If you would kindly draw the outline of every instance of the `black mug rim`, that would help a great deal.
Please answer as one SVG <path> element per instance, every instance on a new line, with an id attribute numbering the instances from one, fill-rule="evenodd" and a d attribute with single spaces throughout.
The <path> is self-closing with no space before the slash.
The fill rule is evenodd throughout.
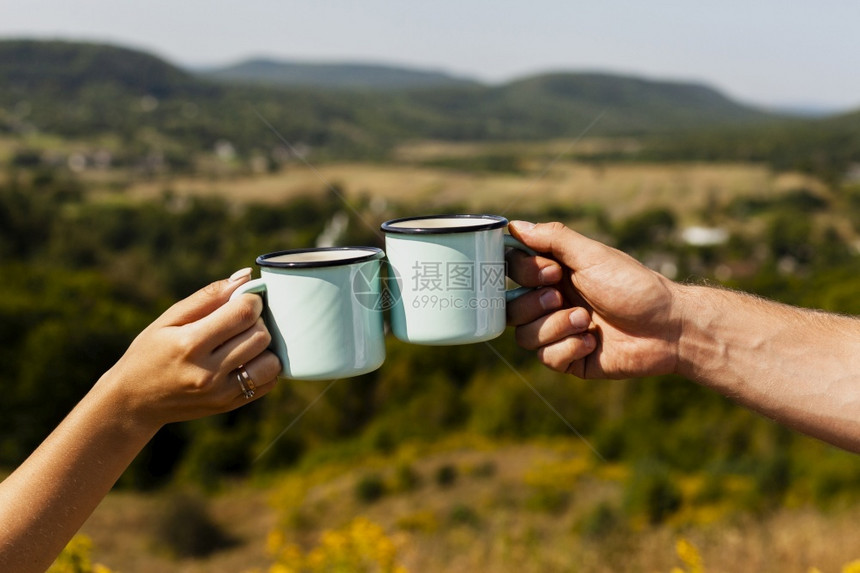
<path id="1" fill-rule="evenodd" d="M 394 234 L 444 234 L 474 232 L 503 228 L 508 225 L 508 221 L 504 216 L 487 214 L 440 214 L 436 215 L 413 216 L 394 219 L 384 222 L 380 227 L 383 232 Z M 393 225 L 408 222 L 417 222 L 431 219 L 485 219 L 487 223 L 480 225 L 468 225 L 444 227 L 397 227 Z"/>
<path id="2" fill-rule="evenodd" d="M 378 247 L 364 246 L 345 246 L 343 247 L 327 247 L 292 249 L 277 251 L 260 255 L 256 259 L 256 264 L 261 267 L 276 268 L 310 268 L 340 266 L 361 263 L 376 259 L 383 259 L 384 251 Z M 272 261 L 268 259 L 286 255 L 297 254 L 312 252 L 357 251 L 368 251 L 367 255 L 342 259 L 337 259 L 317 261 Z"/>

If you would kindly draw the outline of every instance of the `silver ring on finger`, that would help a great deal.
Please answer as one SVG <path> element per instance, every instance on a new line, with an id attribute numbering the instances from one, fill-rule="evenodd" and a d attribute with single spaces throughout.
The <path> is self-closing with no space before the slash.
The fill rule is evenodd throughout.
<path id="1" fill-rule="evenodd" d="M 236 369 L 236 375 L 243 395 L 246 400 L 252 398 L 255 394 L 256 385 L 243 364 Z"/>

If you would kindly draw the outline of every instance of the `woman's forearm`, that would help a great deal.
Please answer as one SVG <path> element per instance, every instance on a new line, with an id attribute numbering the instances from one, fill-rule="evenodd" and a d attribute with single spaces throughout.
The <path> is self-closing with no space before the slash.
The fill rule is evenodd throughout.
<path id="1" fill-rule="evenodd" d="M 230 300 L 237 286 L 250 279 L 250 269 L 245 269 L 224 280 L 215 282 L 170 307 L 135 339 L 116 365 L 108 371 L 46 440 L 18 469 L 0 484 L 0 572 L 44 571 L 100 502 L 142 448 L 163 425 L 226 412 L 250 402 L 235 376 L 239 367 L 256 382 L 254 401 L 271 391 L 281 367 L 278 357 L 266 349 L 272 339 L 260 317 L 263 307 L 260 297 L 250 294 Z"/>
<path id="2" fill-rule="evenodd" d="M 705 287 L 679 286 L 678 299 L 681 304 L 683 329 L 679 345 L 678 372 L 780 422 L 849 450 L 860 452 L 860 320 L 842 316 L 791 307 L 737 292 Z"/>
<path id="3" fill-rule="evenodd" d="M 112 391 L 110 373 L 95 386 L 27 460 L 0 484 L 0 571 L 28 572 L 45 570 L 88 517 L 155 432 L 157 427 L 140 424 L 123 412 Z"/>

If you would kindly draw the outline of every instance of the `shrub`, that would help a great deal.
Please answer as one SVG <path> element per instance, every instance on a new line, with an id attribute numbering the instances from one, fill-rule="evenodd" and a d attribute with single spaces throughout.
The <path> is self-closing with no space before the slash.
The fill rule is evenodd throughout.
<path id="1" fill-rule="evenodd" d="M 616 226 L 615 233 L 618 248 L 627 251 L 633 251 L 641 249 L 643 245 L 653 245 L 667 240 L 675 229 L 677 225 L 677 218 L 672 211 L 662 208 L 655 208 L 632 216 Z"/>
<path id="2" fill-rule="evenodd" d="M 396 489 L 400 491 L 412 491 L 421 485 L 421 476 L 407 463 L 403 463 L 397 466 L 395 475 Z"/>
<path id="3" fill-rule="evenodd" d="M 590 538 L 601 538 L 622 527 L 622 521 L 618 510 L 606 502 L 602 502 L 584 516 L 578 525 L 578 529 L 583 536 Z"/>
<path id="4" fill-rule="evenodd" d="M 224 548 L 235 544 L 235 540 L 212 518 L 204 499 L 188 492 L 180 492 L 170 496 L 163 504 L 155 520 L 153 534 L 157 545 L 164 548 L 176 557 L 204 557 Z"/>
<path id="5" fill-rule="evenodd" d="M 399 529 L 412 532 L 433 533 L 438 529 L 439 524 L 435 514 L 429 510 L 421 510 L 398 518 L 396 524 Z"/>
<path id="6" fill-rule="evenodd" d="M 487 460 L 480 463 L 473 467 L 470 472 L 472 476 L 480 478 L 491 478 L 496 474 L 497 470 L 495 462 L 491 460 Z"/>
<path id="7" fill-rule="evenodd" d="M 385 495 L 386 489 L 383 479 L 379 474 L 372 473 L 363 476 L 356 484 L 355 489 L 356 498 L 363 503 L 371 503 L 376 501 Z"/>
<path id="8" fill-rule="evenodd" d="M 791 484 L 792 478 L 791 462 L 788 454 L 783 450 L 779 450 L 761 462 L 753 476 L 756 485 L 755 489 L 760 497 L 760 502 L 764 505 L 778 506 L 784 497 Z"/>
<path id="9" fill-rule="evenodd" d="M 445 464 L 436 469 L 435 480 L 440 487 L 448 487 L 452 485 L 456 482 L 458 475 L 456 467 L 450 464 Z"/>
<path id="10" fill-rule="evenodd" d="M 455 525 L 465 525 L 475 527 L 480 523 L 480 519 L 476 511 L 466 504 L 458 503 L 451 508 L 449 515 L 449 521 Z"/>
<path id="11" fill-rule="evenodd" d="M 568 507 L 570 499 L 570 494 L 568 491 L 547 487 L 540 487 L 534 489 L 526 501 L 526 506 L 530 509 L 555 514 L 560 514 Z"/>
<path id="12" fill-rule="evenodd" d="M 595 450 L 599 452 L 604 459 L 608 461 L 617 461 L 622 458 L 625 450 L 625 433 L 623 428 L 619 425 L 607 425 L 599 430 L 592 438 L 592 442 Z"/>
<path id="13" fill-rule="evenodd" d="M 653 525 L 659 524 L 680 509 L 683 500 L 679 489 L 672 480 L 670 475 L 664 466 L 653 462 L 645 462 L 635 469 L 625 488 L 625 503 L 629 511 L 634 514 L 644 515 L 648 522 Z"/>

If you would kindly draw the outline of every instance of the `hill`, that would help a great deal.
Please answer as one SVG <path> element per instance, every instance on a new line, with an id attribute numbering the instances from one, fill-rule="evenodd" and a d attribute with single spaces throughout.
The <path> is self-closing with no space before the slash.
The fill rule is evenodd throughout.
<path id="1" fill-rule="evenodd" d="M 475 85 L 475 81 L 456 77 L 446 73 L 385 65 L 362 63 L 314 63 L 257 58 L 243 61 L 232 65 L 199 71 L 201 77 L 240 83 L 256 83 L 294 87 L 302 87 L 336 89 L 361 89 L 382 90 L 415 89 L 469 85 Z"/>
<path id="2" fill-rule="evenodd" d="M 768 122 L 778 117 L 733 101 L 716 90 L 699 84 L 650 80 L 609 74 L 557 72 L 537 75 L 517 80 L 500 86 L 453 90 L 428 90 L 411 94 L 410 104 L 436 113 L 435 125 L 422 126 L 429 132 L 440 131 L 436 137 L 470 139 L 571 137 L 576 135 L 596 118 L 603 115 L 593 133 L 616 135 L 635 135 L 693 129 L 725 124 L 736 125 Z"/>
<path id="3" fill-rule="evenodd" d="M 538 75 L 494 87 L 465 82 L 419 87 L 420 83 L 444 79 L 439 74 L 373 66 L 336 67 L 326 70 L 333 86 L 377 84 L 378 89 L 290 87 L 253 83 L 227 83 L 192 74 L 150 54 L 115 46 L 70 42 L 17 40 L 0 42 L 0 133 L 42 132 L 64 137 L 89 138 L 109 135 L 126 143 L 116 157 L 127 156 L 126 162 L 136 162 L 135 156 L 158 154 L 174 169 L 189 168 L 193 152 L 211 151 L 219 140 L 229 141 L 240 159 L 264 149 L 263 153 L 279 142 L 265 122 L 275 127 L 286 140 L 334 157 L 383 158 L 395 144 L 412 139 L 472 140 L 485 141 L 574 137 L 600 116 L 590 135 L 630 135 L 669 134 L 725 125 L 744 126 L 771 123 L 779 117 L 741 105 L 708 86 L 593 73 L 555 73 Z"/>
<path id="4" fill-rule="evenodd" d="M 22 40 L 0 41 L 0 82 L 6 90 L 10 89 L 22 94 L 52 90 L 59 92 L 73 93 L 92 85 L 112 85 L 124 91 L 166 97 L 198 84 L 190 74 L 152 55 L 127 48 L 90 43 L 61 41 Z"/>
<path id="5" fill-rule="evenodd" d="M 411 90 L 410 104 L 434 115 L 446 115 L 452 111 L 457 122 L 486 123 L 503 118 L 514 120 L 517 131 L 525 135 L 557 130 L 560 122 L 581 125 L 605 111 L 610 111 L 618 120 L 608 119 L 614 131 L 631 132 L 655 131 L 686 125 L 694 127 L 714 122 L 733 123 L 761 120 L 769 115 L 762 111 L 735 102 L 717 90 L 704 85 L 674 81 L 660 81 L 602 73 L 554 72 L 535 75 L 494 87 L 442 73 L 408 68 L 359 63 L 325 64 L 265 59 L 251 59 L 233 65 L 201 72 L 202 77 L 241 83 L 259 83 L 297 88 L 336 89 L 368 89 L 380 91 Z"/>
<path id="6" fill-rule="evenodd" d="M 860 156 L 860 111 L 827 117 L 765 124 L 724 126 L 676 134 L 672 137 L 654 141 L 640 157 L 647 160 L 750 161 L 767 163 L 776 170 L 798 170 L 814 174 L 830 183 L 839 183 L 847 177 L 856 180 L 856 170 Z"/>

